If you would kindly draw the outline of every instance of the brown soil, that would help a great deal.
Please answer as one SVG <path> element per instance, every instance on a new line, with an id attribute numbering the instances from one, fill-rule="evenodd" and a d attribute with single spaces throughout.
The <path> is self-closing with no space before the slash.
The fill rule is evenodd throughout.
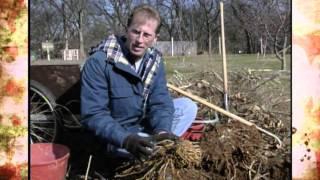
<path id="1" fill-rule="evenodd" d="M 203 163 L 204 170 L 210 174 L 210 177 L 217 177 L 213 179 L 261 179 L 265 176 L 265 179 L 289 179 L 290 175 L 290 162 L 288 162 L 289 155 L 282 154 L 281 150 L 275 149 L 271 150 L 268 142 L 263 139 L 261 133 L 255 128 L 246 126 L 238 122 L 230 122 L 232 123 L 217 125 L 211 128 L 213 129 L 206 133 L 204 138 L 201 142 L 201 147 L 204 152 Z"/>

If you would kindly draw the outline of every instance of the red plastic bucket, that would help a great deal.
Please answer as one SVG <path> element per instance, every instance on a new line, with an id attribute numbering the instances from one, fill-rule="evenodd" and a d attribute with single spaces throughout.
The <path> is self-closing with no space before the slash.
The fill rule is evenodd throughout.
<path id="1" fill-rule="evenodd" d="M 38 143 L 34 144 L 31 144 L 31 179 L 34 180 L 64 180 L 67 168 L 69 156 L 70 156 L 70 152 L 69 148 L 63 145 L 50 143 Z"/>

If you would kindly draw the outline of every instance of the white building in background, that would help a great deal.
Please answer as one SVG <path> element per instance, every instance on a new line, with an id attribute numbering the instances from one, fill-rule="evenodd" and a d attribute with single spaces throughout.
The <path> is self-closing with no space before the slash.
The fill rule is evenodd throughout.
<path id="1" fill-rule="evenodd" d="M 196 41 L 173 41 L 173 43 L 170 41 L 158 41 L 155 45 L 156 48 L 165 56 L 180 56 L 184 55 L 189 56 L 193 56 L 197 55 L 197 45 Z"/>
<path id="2" fill-rule="evenodd" d="M 79 60 L 79 49 L 65 49 L 67 50 L 63 50 L 63 60 L 66 61 Z"/>

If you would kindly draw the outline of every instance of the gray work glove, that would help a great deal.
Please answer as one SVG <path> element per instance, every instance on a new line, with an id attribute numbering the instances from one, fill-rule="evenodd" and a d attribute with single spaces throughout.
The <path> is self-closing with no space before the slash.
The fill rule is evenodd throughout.
<path id="1" fill-rule="evenodd" d="M 152 139 L 149 137 L 142 137 L 136 134 L 130 134 L 124 141 L 124 148 L 138 159 L 140 159 L 138 160 L 146 159 L 152 154 L 154 146 L 151 141 Z"/>
<path id="2" fill-rule="evenodd" d="M 162 133 L 158 133 L 154 135 L 153 135 L 152 139 L 154 140 L 152 141 L 159 142 L 163 140 L 167 140 L 165 139 L 170 140 L 171 140 L 175 142 L 179 139 L 179 137 L 170 132 L 160 132 Z"/>

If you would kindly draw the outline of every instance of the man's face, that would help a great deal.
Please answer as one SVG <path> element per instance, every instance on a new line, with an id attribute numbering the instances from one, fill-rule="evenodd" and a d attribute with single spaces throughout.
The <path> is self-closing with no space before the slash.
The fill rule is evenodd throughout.
<path id="1" fill-rule="evenodd" d="M 157 21 L 153 19 L 144 19 L 139 21 L 139 17 L 136 17 L 128 28 L 127 33 L 127 40 L 126 45 L 129 50 L 131 54 L 133 59 L 136 60 L 140 59 L 144 54 L 147 48 L 151 47 L 153 44 L 157 39 L 156 29 L 158 25 Z"/>

